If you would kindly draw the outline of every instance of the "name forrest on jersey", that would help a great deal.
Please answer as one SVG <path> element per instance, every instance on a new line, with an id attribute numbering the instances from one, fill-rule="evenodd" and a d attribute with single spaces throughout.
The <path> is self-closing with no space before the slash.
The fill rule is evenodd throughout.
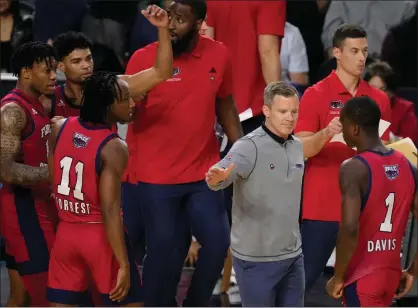
<path id="1" fill-rule="evenodd" d="M 61 199 L 63 198 L 56 197 L 56 202 L 58 205 L 60 210 L 67 211 L 73 213 L 77 215 L 89 215 L 91 214 L 90 209 L 90 205 L 86 203 L 82 202 L 73 202 L 66 199 Z"/>

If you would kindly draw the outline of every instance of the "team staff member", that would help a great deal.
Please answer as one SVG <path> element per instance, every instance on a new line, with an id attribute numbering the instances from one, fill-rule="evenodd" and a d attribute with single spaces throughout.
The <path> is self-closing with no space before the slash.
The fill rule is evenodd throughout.
<path id="1" fill-rule="evenodd" d="M 231 236 L 231 245 L 234 266 L 243 307 L 304 306 L 304 274 L 299 221 L 300 204 L 304 163 L 303 151 L 301 141 L 291 135 L 297 121 L 299 104 L 298 91 L 285 81 L 268 85 L 264 93 L 265 101 L 263 111 L 267 121 L 263 125 L 236 142 L 225 158 L 208 171 L 206 178 L 209 187 L 214 190 L 224 189 L 234 182 L 233 208 L 232 207 L 233 220 Z"/>
<path id="2" fill-rule="evenodd" d="M 356 151 L 341 142 L 329 142 L 334 135 L 341 133 L 341 125 L 338 118 L 340 111 L 349 98 L 367 95 L 376 101 L 381 109 L 382 118 L 390 123 L 390 103 L 386 94 L 379 90 L 372 87 L 360 78 L 364 70 L 368 52 L 368 45 L 367 34 L 361 27 L 347 24 L 339 27 L 333 36 L 334 55 L 337 60 L 337 69 L 331 73 L 328 77 L 307 89 L 302 98 L 298 123 L 295 129 L 296 134 L 302 141 L 304 145 L 304 154 L 307 159 L 303 190 L 302 215 L 302 241 L 305 260 L 306 292 L 310 289 L 324 269 L 331 254 L 336 244 L 338 229 L 341 213 L 341 200 L 338 179 L 339 166 L 345 160 L 355 155 Z M 382 137 L 384 141 L 389 141 L 389 134 L 388 129 Z"/>
<path id="3" fill-rule="evenodd" d="M 232 60 L 233 82 L 233 94 L 239 114 L 250 108 L 254 117 L 243 122 L 243 129 L 245 134 L 249 133 L 260 126 L 265 117 L 262 113 L 263 99 L 263 92 L 266 85 L 281 79 L 280 47 L 284 33 L 286 17 L 286 1 L 208 1 L 207 28 L 206 34 L 226 45 L 234 56 Z"/>
<path id="4" fill-rule="evenodd" d="M 235 141 L 243 135 L 235 105 L 232 99 L 230 57 L 224 45 L 198 33 L 206 14 L 206 3 L 202 0 L 177 0 L 169 6 L 169 25 L 174 56 L 174 66 L 172 78 L 152 89 L 138 109 L 133 124 L 128 127 L 127 139 L 130 155 L 128 174 L 129 180 L 137 184 L 131 196 L 124 194 L 123 215 L 131 219 L 125 221 L 129 234 L 140 233 L 140 221 L 142 217 L 146 233 L 147 254 L 144 263 L 145 306 L 166 306 L 177 305 L 175 301 L 176 290 L 183 264 L 191 243 L 191 229 L 201 246 L 195 272 L 183 306 L 206 306 L 222 270 L 229 243 L 229 227 L 221 192 L 210 191 L 205 182 L 205 173 L 219 158 L 219 149 L 214 129 L 215 115 L 231 141 Z M 155 60 L 157 44 L 152 44 L 134 53 L 125 71 L 129 75 L 148 67 Z M 167 252 L 174 252 L 167 260 Z"/>

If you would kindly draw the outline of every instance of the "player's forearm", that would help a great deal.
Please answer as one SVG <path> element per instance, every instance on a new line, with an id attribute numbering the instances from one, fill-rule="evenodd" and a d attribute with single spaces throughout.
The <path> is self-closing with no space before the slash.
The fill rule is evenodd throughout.
<path id="1" fill-rule="evenodd" d="M 105 210 L 102 209 L 103 221 L 108 240 L 118 262 L 120 267 L 127 268 L 129 267 L 129 262 L 126 249 L 124 237 L 123 226 L 120 208 L 119 203 L 105 208 Z"/>
<path id="2" fill-rule="evenodd" d="M 0 172 L 1 176 L 1 181 L 4 183 L 19 185 L 33 185 L 50 181 L 49 180 L 49 175 L 48 166 L 42 167 L 33 167 L 13 162 L 6 164 L 2 164 Z"/>
<path id="3" fill-rule="evenodd" d="M 172 45 L 168 28 L 160 27 L 158 30 L 158 45 L 157 52 L 156 61 L 154 66 L 158 71 L 162 79 L 166 80 L 172 76 L 173 72 L 173 56 Z"/>
<path id="4" fill-rule="evenodd" d="M 304 155 L 305 158 L 309 158 L 314 156 L 318 154 L 323 148 L 327 142 L 329 138 L 327 136 L 325 132 L 325 129 L 324 129 L 320 131 L 311 136 L 304 137 L 303 135 L 296 134 L 296 135 L 301 141 L 303 145 L 303 149 Z"/>
<path id="5" fill-rule="evenodd" d="M 409 266 L 408 271 L 409 273 L 417 278 L 418 278 L 418 252 L 416 252 L 413 263 Z"/>
<path id="6" fill-rule="evenodd" d="M 337 280 L 343 281 L 345 272 L 348 265 L 354 253 L 357 246 L 358 240 L 358 228 L 353 229 L 344 227 L 345 226 L 340 226 L 337 243 L 336 252 L 335 274 L 334 275 Z"/>
<path id="7" fill-rule="evenodd" d="M 233 143 L 239 139 L 243 136 L 243 132 L 236 107 L 234 101 L 232 100 L 232 96 L 224 99 L 219 99 L 217 103 L 217 116 L 219 124 L 222 126 L 223 130 L 227 136 L 229 141 Z"/>

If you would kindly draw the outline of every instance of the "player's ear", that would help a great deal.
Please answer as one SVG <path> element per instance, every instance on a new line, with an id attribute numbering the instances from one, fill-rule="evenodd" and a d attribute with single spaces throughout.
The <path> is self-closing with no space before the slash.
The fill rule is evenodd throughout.
<path id="1" fill-rule="evenodd" d="M 25 79 L 30 79 L 32 76 L 32 70 L 30 68 L 24 67 L 26 68 L 22 68 L 21 72 L 21 76 Z"/>
<path id="2" fill-rule="evenodd" d="M 65 67 L 63 63 L 64 62 L 58 62 L 57 68 L 62 72 L 65 73 Z"/>
<path id="3" fill-rule="evenodd" d="M 353 135 L 355 136 L 359 136 L 360 132 L 360 127 L 358 125 L 354 124 Z"/>

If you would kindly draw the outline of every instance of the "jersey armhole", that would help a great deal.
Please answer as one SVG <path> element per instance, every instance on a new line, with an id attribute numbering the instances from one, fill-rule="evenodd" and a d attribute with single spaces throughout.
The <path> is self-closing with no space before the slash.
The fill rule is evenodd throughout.
<path id="1" fill-rule="evenodd" d="M 357 159 L 364 164 L 368 171 L 368 180 L 366 190 L 364 193 L 364 195 L 362 197 L 361 207 L 361 211 L 363 211 L 368 201 L 372 187 L 372 175 L 371 168 L 367 161 L 362 157 L 358 155 L 353 157 L 353 158 Z"/>
<path id="2" fill-rule="evenodd" d="M 415 187 L 414 188 L 414 193 L 416 193 L 418 188 L 417 185 L 417 180 L 416 176 L 415 171 L 411 162 L 407 159 L 406 159 L 409 165 L 413 180 L 414 180 Z"/>
<path id="3" fill-rule="evenodd" d="M 56 138 L 55 146 L 53 150 L 54 153 L 55 151 L 55 150 L 58 144 L 59 138 L 60 140 L 61 133 L 62 133 L 64 128 L 68 122 L 69 118 L 67 118 L 64 122 L 60 128 Z"/>
<path id="4" fill-rule="evenodd" d="M 2 106 L 6 105 L 2 103 L 9 102 L 13 102 L 17 104 L 23 111 L 27 117 L 27 121 L 26 125 L 22 131 L 21 138 L 22 141 L 30 137 L 34 131 L 35 127 L 35 125 L 32 117 L 27 107 L 21 102 L 20 102 L 18 98 L 8 98 L 6 99 L 1 101 L 1 106 Z"/>
<path id="5" fill-rule="evenodd" d="M 56 112 L 56 96 L 55 93 L 51 99 L 51 106 L 50 117 L 51 119 L 55 116 Z"/>
<path id="6" fill-rule="evenodd" d="M 113 133 L 109 135 L 100 143 L 96 153 L 95 163 L 96 173 L 98 177 L 100 176 L 102 169 L 102 164 L 100 155 L 103 148 L 109 141 L 115 138 L 119 138 L 118 134 L 114 133 Z"/>

